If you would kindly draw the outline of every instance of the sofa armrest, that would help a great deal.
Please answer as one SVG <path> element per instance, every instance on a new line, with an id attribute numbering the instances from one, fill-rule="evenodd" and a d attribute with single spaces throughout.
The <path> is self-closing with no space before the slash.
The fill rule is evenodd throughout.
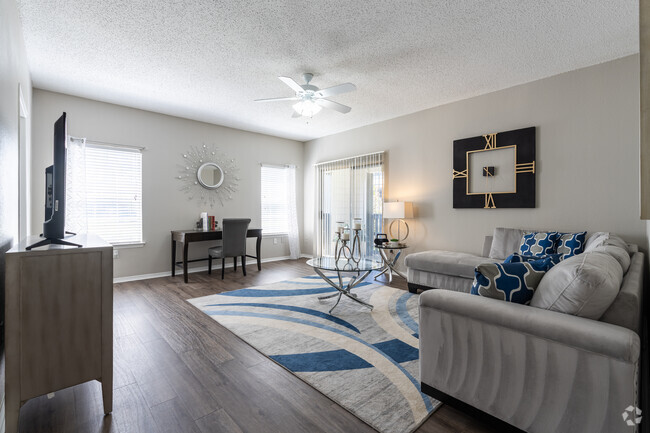
<path id="1" fill-rule="evenodd" d="M 566 314 L 474 295 L 444 290 L 433 290 L 422 293 L 419 298 L 421 317 L 425 309 L 433 309 L 516 331 L 550 341 L 634 364 L 638 362 L 640 350 L 640 338 L 635 332 L 619 326 Z"/>

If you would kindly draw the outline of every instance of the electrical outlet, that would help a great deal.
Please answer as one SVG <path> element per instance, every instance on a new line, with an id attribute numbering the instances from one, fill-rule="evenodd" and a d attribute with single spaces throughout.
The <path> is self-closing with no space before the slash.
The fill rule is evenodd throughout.
<path id="1" fill-rule="evenodd" d="M 113 258 L 115 259 L 119 258 L 119 250 L 114 248 L 113 251 Z"/>
<path id="2" fill-rule="evenodd" d="M 276 236 L 273 241 L 274 245 L 277 245 L 279 242 L 279 240 Z"/>

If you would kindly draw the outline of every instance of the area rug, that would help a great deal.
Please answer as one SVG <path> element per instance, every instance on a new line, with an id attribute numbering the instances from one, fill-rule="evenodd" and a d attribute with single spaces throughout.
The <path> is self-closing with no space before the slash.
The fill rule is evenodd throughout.
<path id="1" fill-rule="evenodd" d="M 373 311 L 344 296 L 331 315 L 327 313 L 336 301 L 336 297 L 320 301 L 317 297 L 337 292 L 316 275 L 261 286 L 248 288 L 188 300 L 195 306 L 268 357 L 284 367 L 377 430 L 386 433 L 402 433 L 414 431 L 441 403 L 421 393 L 419 383 L 418 322 L 417 295 L 385 286 L 364 282 L 352 290 L 360 299 L 374 305 Z"/>

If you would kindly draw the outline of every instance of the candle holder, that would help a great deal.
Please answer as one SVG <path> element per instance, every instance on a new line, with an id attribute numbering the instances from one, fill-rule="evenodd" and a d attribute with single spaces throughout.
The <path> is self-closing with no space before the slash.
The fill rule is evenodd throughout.
<path id="1" fill-rule="evenodd" d="M 353 229 L 354 233 L 352 246 L 351 257 L 354 262 L 358 264 L 361 259 L 361 249 L 360 251 L 361 244 L 360 240 L 361 228 L 355 225 L 355 228 Z"/>
<path id="2" fill-rule="evenodd" d="M 337 233 L 337 240 L 335 248 L 335 258 L 338 262 L 342 255 L 344 259 L 350 260 L 352 257 L 352 251 L 348 244 L 350 240 L 350 232 L 348 227 L 343 227 L 339 226 L 339 230 Z"/>

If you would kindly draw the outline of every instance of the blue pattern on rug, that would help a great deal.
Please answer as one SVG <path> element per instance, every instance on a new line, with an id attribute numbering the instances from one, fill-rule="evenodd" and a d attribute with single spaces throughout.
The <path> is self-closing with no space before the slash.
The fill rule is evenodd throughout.
<path id="1" fill-rule="evenodd" d="M 210 307 L 221 306 L 238 306 L 255 307 L 293 311 L 315 316 L 320 317 L 345 327 L 359 333 L 361 332 L 354 326 L 348 322 L 326 313 L 321 312 L 317 310 L 287 305 L 263 303 L 229 303 L 225 304 L 211 304 L 205 305 Z"/>
<path id="2" fill-rule="evenodd" d="M 419 388 L 419 382 L 397 362 L 392 358 L 375 346 L 354 335 L 332 327 L 314 322 L 296 318 L 268 314 L 248 312 L 228 311 L 205 311 L 206 314 L 213 316 L 218 315 L 231 316 L 255 317 L 272 319 L 276 320 L 293 322 L 312 326 L 330 331 L 350 338 L 366 346 L 371 348 L 383 356 L 402 372 L 411 382 L 415 386 Z M 428 397 L 422 395 L 424 401 L 428 408 L 430 404 L 431 404 Z"/>
<path id="3" fill-rule="evenodd" d="M 397 362 L 401 363 L 415 360 L 419 358 L 419 350 L 405 343 L 398 339 L 393 339 L 391 340 L 374 344 L 375 347 Z"/>
<path id="4" fill-rule="evenodd" d="M 405 433 L 414 431 L 439 405 L 438 401 L 421 393 L 418 376 L 419 369 L 418 336 L 418 295 L 370 282 L 364 282 L 352 290 L 359 299 L 376 306 L 372 311 L 344 296 L 332 314 L 328 313 L 339 298 L 319 299 L 320 294 L 338 293 L 332 288 L 325 286 L 320 276 L 314 275 L 257 287 L 236 290 L 194 299 L 188 301 L 268 357 L 320 391 L 382 433 Z M 351 279 L 348 273 L 340 276 L 345 284 Z"/>
<path id="5" fill-rule="evenodd" d="M 411 298 L 412 294 L 408 292 L 402 295 L 401 295 L 396 304 L 396 311 L 399 317 L 405 325 L 409 327 L 413 332 L 417 333 L 419 329 L 418 325 L 408 312 L 407 305 L 407 301 Z"/>
<path id="6" fill-rule="evenodd" d="M 325 287 L 306 289 L 282 290 L 243 289 L 227 292 L 220 293 L 221 296 L 238 297 L 274 297 L 297 296 L 301 296 L 311 294 L 319 294 L 335 292 L 337 290 L 332 287 L 329 286 Z"/>
<path id="7" fill-rule="evenodd" d="M 302 353 L 286 355 L 271 355 L 270 358 L 281 364 L 288 369 L 294 372 L 311 372 L 336 371 L 367 368 L 371 368 L 373 366 L 361 358 L 353 354 L 346 350 L 341 349 L 327 351 L 307 353 Z"/>

